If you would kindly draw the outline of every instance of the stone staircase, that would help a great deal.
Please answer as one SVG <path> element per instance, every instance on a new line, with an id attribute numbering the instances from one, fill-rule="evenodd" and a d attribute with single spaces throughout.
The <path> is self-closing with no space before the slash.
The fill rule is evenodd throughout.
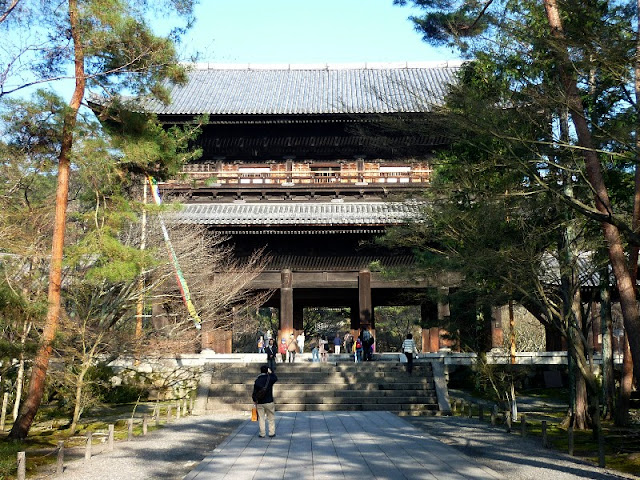
<path id="1" fill-rule="evenodd" d="M 415 362 L 412 377 L 406 373 L 404 364 L 390 361 L 375 361 L 356 364 L 352 362 L 324 363 L 300 362 L 292 364 L 277 364 L 278 381 L 274 387 L 274 396 L 278 411 L 347 411 L 380 410 L 395 412 L 400 415 L 433 415 L 450 413 L 445 382 L 434 380 L 434 369 L 431 362 Z M 251 396 L 254 381 L 259 373 L 259 363 L 218 363 L 207 365 L 200 384 L 196 409 L 202 412 L 249 411 L 252 405 Z"/>

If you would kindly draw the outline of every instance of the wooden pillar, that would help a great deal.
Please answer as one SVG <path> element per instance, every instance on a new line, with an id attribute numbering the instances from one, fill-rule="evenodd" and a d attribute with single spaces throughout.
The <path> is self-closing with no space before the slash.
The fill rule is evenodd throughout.
<path id="1" fill-rule="evenodd" d="M 442 346 L 443 348 L 442 340 L 442 336 L 447 334 L 446 330 L 442 327 L 449 324 L 450 312 L 450 308 L 448 299 L 449 291 L 449 287 L 438 287 L 437 321 L 439 327 L 431 329 L 431 348 L 435 348 L 431 351 L 438 352 Z"/>
<path id="2" fill-rule="evenodd" d="M 491 335 L 491 348 L 501 348 L 503 345 L 503 339 L 504 341 L 503 332 L 502 321 L 503 319 L 504 307 L 492 307 Z"/>
<path id="3" fill-rule="evenodd" d="M 430 327 L 439 326 L 438 320 L 437 305 L 432 302 L 425 302 L 420 305 L 421 313 L 421 324 L 422 328 L 421 343 L 421 351 L 426 352 L 430 352 Z"/>
<path id="4" fill-rule="evenodd" d="M 232 353 L 232 341 L 233 333 L 231 330 L 221 329 L 211 330 L 213 331 L 202 332 L 202 337 L 203 349 L 204 347 L 206 337 L 207 343 L 206 348 L 212 349 L 217 353 Z M 207 334 L 205 338 L 205 333 Z"/>
<path id="5" fill-rule="evenodd" d="M 428 330 L 429 332 L 429 343 L 428 352 L 438 352 L 440 348 L 440 327 L 432 327 Z"/>
<path id="6" fill-rule="evenodd" d="M 359 314 L 360 328 L 368 327 L 368 328 L 373 329 L 373 315 L 371 289 L 371 272 L 368 270 L 361 270 L 358 275 L 359 310 Z"/>
<path id="7" fill-rule="evenodd" d="M 293 184 L 293 158 L 295 157 L 285 157 L 286 180 L 286 184 L 290 184 L 289 185 Z"/>
<path id="8" fill-rule="evenodd" d="M 365 185 L 368 183 L 365 180 L 364 175 L 365 171 L 364 158 L 361 156 L 357 156 L 356 158 L 357 178 L 356 185 Z"/>
<path id="9" fill-rule="evenodd" d="M 280 305 L 280 324 L 279 328 L 278 341 L 282 338 L 288 338 L 293 332 L 293 318 L 294 314 L 293 299 L 292 277 L 292 273 L 290 269 L 283 269 L 281 272 Z"/>
<path id="10" fill-rule="evenodd" d="M 438 319 L 440 326 L 448 322 L 450 315 L 450 310 L 448 298 L 449 292 L 449 287 L 438 287 L 438 300 L 437 311 Z"/>
<path id="11" fill-rule="evenodd" d="M 429 328 L 425 328 L 423 327 L 421 331 L 421 351 L 424 352 L 430 352 L 430 330 Z"/>

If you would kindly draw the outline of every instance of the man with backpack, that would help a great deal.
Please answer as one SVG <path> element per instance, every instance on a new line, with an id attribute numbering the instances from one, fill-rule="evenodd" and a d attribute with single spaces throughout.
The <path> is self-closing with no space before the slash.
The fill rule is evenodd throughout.
<path id="1" fill-rule="evenodd" d="M 363 361 L 371 361 L 373 357 L 372 356 L 372 349 L 374 341 L 373 337 L 371 333 L 365 325 L 362 333 L 363 355 Z"/>
<path id="2" fill-rule="evenodd" d="M 266 430 L 265 419 L 269 424 L 269 437 L 275 437 L 275 406 L 273 396 L 273 384 L 277 382 L 278 378 L 265 364 L 260 367 L 261 373 L 254 382 L 254 386 L 252 394 L 252 398 L 257 407 L 259 428 L 259 436 L 263 439 L 266 435 Z"/>

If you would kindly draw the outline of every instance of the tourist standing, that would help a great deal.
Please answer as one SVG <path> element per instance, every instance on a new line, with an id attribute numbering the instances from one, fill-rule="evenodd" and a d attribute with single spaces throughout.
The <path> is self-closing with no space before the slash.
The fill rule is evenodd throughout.
<path id="1" fill-rule="evenodd" d="M 411 333 L 408 333 L 405 339 L 402 344 L 402 351 L 405 355 L 407 359 L 407 371 L 410 376 L 412 374 L 413 362 L 413 354 L 415 353 L 417 359 L 417 349 Z"/>
<path id="2" fill-rule="evenodd" d="M 334 348 L 334 353 L 336 354 L 340 354 L 341 349 L 342 341 L 338 332 L 336 334 L 333 340 Z"/>
<path id="3" fill-rule="evenodd" d="M 319 354 L 319 350 L 317 338 L 312 349 L 312 362 L 318 362 L 320 361 Z"/>
<path id="4" fill-rule="evenodd" d="M 299 350 L 301 354 L 304 353 L 304 349 L 305 337 L 304 331 L 302 331 L 297 337 L 296 339 L 298 344 Z"/>
<path id="5" fill-rule="evenodd" d="M 276 360 L 278 351 L 273 339 L 272 338 L 268 340 L 268 344 L 265 349 L 267 356 L 267 364 L 268 368 L 270 368 L 272 372 L 276 372 Z"/>
<path id="6" fill-rule="evenodd" d="M 353 350 L 353 345 L 354 341 L 353 337 L 350 333 L 346 333 L 344 337 L 344 340 L 345 352 L 350 355 L 355 352 Z"/>
<path id="7" fill-rule="evenodd" d="M 258 353 L 265 353 L 265 346 L 264 337 L 261 335 L 259 338 L 257 343 Z"/>
<path id="8" fill-rule="evenodd" d="M 287 348 L 289 355 L 289 363 L 294 363 L 295 361 L 295 357 L 298 349 L 298 345 L 296 340 L 293 334 L 291 334 L 289 340 L 287 344 Z"/>
<path id="9" fill-rule="evenodd" d="M 281 359 L 282 363 L 286 363 L 287 351 L 286 339 L 282 338 L 278 348 L 278 350 L 281 355 Z"/>
<path id="10" fill-rule="evenodd" d="M 362 360 L 363 349 L 363 345 L 361 340 L 360 337 L 357 337 L 353 345 L 354 353 L 354 362 L 359 364 Z"/>
<path id="11" fill-rule="evenodd" d="M 372 349 L 374 341 L 373 337 L 371 333 L 366 326 L 365 326 L 362 332 L 361 338 L 363 351 L 363 361 L 372 361 Z"/>
<path id="12" fill-rule="evenodd" d="M 329 351 L 328 342 L 325 335 L 323 335 L 320 340 L 319 345 L 319 351 L 321 359 L 321 362 L 327 362 L 328 360 L 328 349 Z"/>
<path id="13" fill-rule="evenodd" d="M 259 426 L 259 436 L 263 439 L 266 435 L 266 430 L 265 419 L 269 423 L 269 437 L 275 437 L 276 433 L 275 428 L 275 407 L 273 395 L 273 386 L 278 380 L 277 376 L 265 364 L 260 367 L 261 373 L 254 382 L 254 386 L 252 394 L 252 398 L 257 407 Z"/>

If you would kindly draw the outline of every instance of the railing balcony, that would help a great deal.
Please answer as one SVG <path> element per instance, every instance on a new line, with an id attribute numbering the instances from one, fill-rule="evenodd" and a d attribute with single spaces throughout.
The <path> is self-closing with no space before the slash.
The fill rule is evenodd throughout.
<path id="1" fill-rule="evenodd" d="M 423 184 L 428 183 L 431 175 L 431 169 L 426 168 L 414 169 L 407 171 L 389 171 L 365 170 L 360 172 L 355 170 L 336 170 L 286 171 L 250 172 L 222 170 L 215 170 L 212 165 L 202 164 L 204 165 L 186 165 L 183 170 L 182 175 L 183 180 L 176 180 L 168 183 L 191 183 L 197 186 L 237 185 L 280 184 L 304 184 L 330 185 L 341 184 L 345 185 L 368 184 Z"/>

